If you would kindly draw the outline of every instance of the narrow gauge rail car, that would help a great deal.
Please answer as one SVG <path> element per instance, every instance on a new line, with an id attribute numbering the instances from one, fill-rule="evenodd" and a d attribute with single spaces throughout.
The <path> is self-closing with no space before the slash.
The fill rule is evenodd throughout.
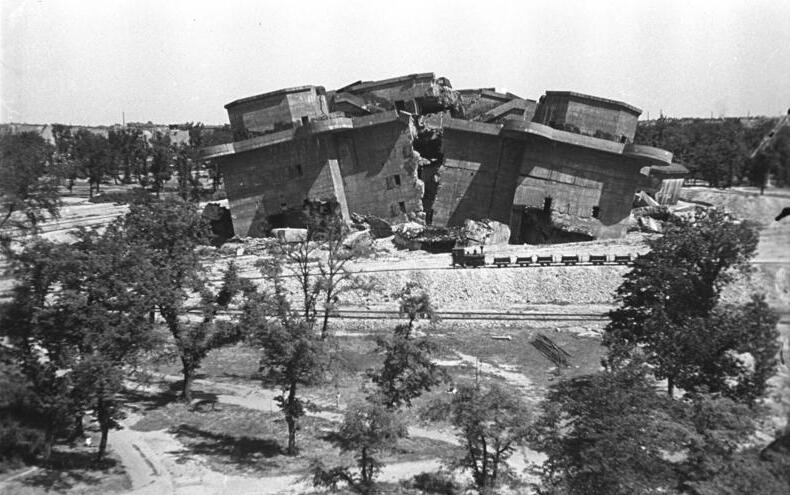
<path id="1" fill-rule="evenodd" d="M 457 247 L 452 249 L 452 266 L 469 267 L 477 268 L 477 267 L 486 265 L 483 246 L 473 246 L 471 247 Z"/>
<path id="2" fill-rule="evenodd" d="M 617 255 L 611 256 L 604 254 L 590 254 L 585 257 L 578 255 L 563 255 L 559 256 L 549 255 L 533 255 L 512 257 L 508 256 L 495 256 L 490 263 L 486 263 L 483 245 L 472 247 L 457 247 L 452 250 L 452 267 L 479 267 L 484 266 L 501 268 L 502 267 L 569 266 L 584 265 L 588 266 L 593 265 L 597 266 L 608 265 L 625 265 L 632 264 L 636 258 L 632 255 Z"/>

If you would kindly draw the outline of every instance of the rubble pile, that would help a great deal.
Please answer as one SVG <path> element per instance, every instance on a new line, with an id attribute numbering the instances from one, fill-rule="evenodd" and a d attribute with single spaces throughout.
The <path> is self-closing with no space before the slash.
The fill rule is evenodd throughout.
<path id="1" fill-rule="evenodd" d="M 458 228 L 450 228 L 426 226 L 415 222 L 409 222 L 397 225 L 394 229 L 393 244 L 400 249 L 417 250 L 423 250 L 432 253 L 440 253 L 445 252 L 449 253 L 456 244 L 461 238 L 461 234 Z"/>
<path id="2" fill-rule="evenodd" d="M 443 310 L 477 308 L 507 308 L 520 305 L 539 304 L 611 304 L 616 289 L 622 281 L 622 275 L 631 268 L 619 266 L 600 267 L 577 267 L 573 269 L 553 268 L 531 268 L 527 270 L 468 269 L 448 270 L 415 270 L 368 274 L 366 278 L 371 279 L 381 287 L 382 293 L 365 297 L 349 295 L 343 304 L 379 304 L 388 302 L 388 298 L 381 296 L 394 293 L 408 282 L 414 280 L 426 287 L 436 305 Z"/>
<path id="3" fill-rule="evenodd" d="M 389 237 L 393 235 L 393 229 L 391 224 L 385 220 L 374 215 L 361 215 L 357 213 L 350 214 L 352 227 L 358 230 L 368 230 L 374 239 L 377 239 Z"/>
<path id="4" fill-rule="evenodd" d="M 495 220 L 485 219 L 478 221 L 466 219 L 461 230 L 461 237 L 465 242 L 466 246 L 475 244 L 482 245 L 496 245 L 507 244 L 510 238 L 510 230 L 509 226 Z"/>

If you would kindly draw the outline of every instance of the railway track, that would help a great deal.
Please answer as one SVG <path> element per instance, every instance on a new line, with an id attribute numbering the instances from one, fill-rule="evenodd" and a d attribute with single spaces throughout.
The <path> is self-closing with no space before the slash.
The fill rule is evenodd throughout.
<path id="1" fill-rule="evenodd" d="M 436 313 L 441 320 L 471 320 L 494 321 L 601 321 L 608 320 L 608 315 L 604 313 L 574 313 L 540 312 L 492 311 L 441 311 Z M 339 310 L 332 317 L 340 319 L 377 320 L 403 319 L 405 317 L 397 311 L 379 310 Z"/>
<path id="2" fill-rule="evenodd" d="M 559 321 L 567 322 L 604 321 L 609 319 L 606 313 L 590 312 L 579 312 L 571 313 L 551 312 L 478 310 L 476 311 L 440 311 L 435 314 L 442 320 L 483 321 L 542 321 L 546 322 Z M 404 320 L 404 315 L 395 310 L 347 309 L 340 309 L 331 313 L 330 318 L 335 319 L 362 320 Z M 219 314 L 232 315 L 241 314 L 241 310 L 236 309 L 220 310 Z M 194 316 L 202 314 L 199 308 L 194 307 L 187 311 Z"/>

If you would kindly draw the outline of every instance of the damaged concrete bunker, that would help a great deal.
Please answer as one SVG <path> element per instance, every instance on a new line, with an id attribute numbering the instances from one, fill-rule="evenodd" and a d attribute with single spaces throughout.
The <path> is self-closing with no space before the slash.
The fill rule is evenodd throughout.
<path id="1" fill-rule="evenodd" d="M 641 110 L 625 103 L 572 92 L 549 91 L 537 102 L 489 88 L 455 91 L 447 79 L 424 73 L 371 82 L 359 81 L 331 92 L 320 86 L 295 87 L 241 99 L 226 105 L 235 141 L 204 149 L 204 158 L 216 160 L 222 170 L 236 233 L 242 236 L 262 236 L 274 227 L 293 226 L 306 199 L 335 199 L 346 219 L 353 213 L 372 215 L 393 221 L 418 220 L 437 226 L 458 226 L 466 219 L 492 219 L 510 226 L 512 243 L 620 237 L 625 231 L 636 191 L 656 191 L 660 170 L 673 164 L 671 152 L 632 143 Z"/>

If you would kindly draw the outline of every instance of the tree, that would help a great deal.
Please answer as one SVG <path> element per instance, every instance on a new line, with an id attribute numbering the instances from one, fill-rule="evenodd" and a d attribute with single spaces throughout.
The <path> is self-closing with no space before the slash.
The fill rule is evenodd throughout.
<path id="1" fill-rule="evenodd" d="M 219 312 L 227 309 L 238 294 L 253 291 L 251 283 L 247 280 L 239 277 L 235 265 L 231 262 L 223 276 L 223 283 L 218 292 L 208 287 L 204 280 L 199 280 L 200 303 L 198 307 L 201 321 L 197 323 L 191 322 L 188 315 L 176 315 L 171 309 L 166 309 L 163 315 L 176 342 L 177 351 L 182 364 L 182 374 L 184 378 L 181 397 L 186 401 L 191 401 L 191 385 L 195 374 L 204 359 L 210 351 L 241 341 L 244 336 L 236 322 L 218 319 Z"/>
<path id="2" fill-rule="evenodd" d="M 761 462 L 753 448 L 744 448 L 752 440 L 758 420 L 757 411 L 720 395 L 703 393 L 688 394 L 683 400 L 674 400 L 656 391 L 655 384 L 643 362 L 635 360 L 626 366 L 563 381 L 553 386 L 542 405 L 543 414 L 536 424 L 535 446 L 546 453 L 539 493 L 546 495 L 568 495 L 593 493 L 620 494 L 687 493 L 698 495 L 728 493 L 784 493 L 779 487 L 787 487 L 790 480 L 781 468 L 790 461 L 778 459 Z"/>
<path id="3" fill-rule="evenodd" d="M 13 228 L 25 231 L 33 230 L 45 217 L 45 213 L 57 218 L 60 201 L 57 189 L 57 180 L 50 169 L 50 161 L 52 154 L 52 149 L 39 134 L 29 132 L 0 136 L 0 174 L 3 178 L 0 182 L 0 229 Z"/>
<path id="4" fill-rule="evenodd" d="M 26 391 L 14 405 L 12 415 L 30 422 L 42 432 L 43 438 L 40 453 L 46 461 L 50 456 L 56 433 L 66 425 L 77 408 L 72 396 L 72 370 L 78 336 L 74 335 L 74 329 L 59 326 L 52 328 L 45 322 L 38 324 L 37 315 L 56 304 L 55 295 L 63 265 L 70 261 L 68 247 L 38 239 L 27 245 L 13 260 L 16 281 L 11 302 L 4 309 L 0 323 L 0 332 L 10 345 L 5 348 L 5 360 L 7 365 L 18 370 L 25 378 Z"/>
<path id="5" fill-rule="evenodd" d="M 684 390 L 695 391 L 703 390 L 720 394 L 735 400 L 750 404 L 765 394 L 767 380 L 775 374 L 777 362 L 776 356 L 780 348 L 777 329 L 778 315 L 767 305 L 762 296 L 754 296 L 749 303 L 742 305 L 721 305 L 716 307 L 707 318 L 698 317 L 688 320 L 677 333 L 666 332 L 673 327 L 656 328 L 655 332 L 661 334 L 661 343 L 656 347 L 667 351 L 666 355 L 659 356 L 657 360 L 661 368 L 671 370 L 668 376 L 673 376 L 676 384 Z M 652 323 L 660 325 L 664 318 L 658 318 Z"/>
<path id="6" fill-rule="evenodd" d="M 101 432 L 98 460 L 105 454 L 109 430 L 123 415 L 117 397 L 123 386 L 124 367 L 133 363 L 140 352 L 151 347 L 154 341 L 147 318 L 149 288 L 145 286 L 150 268 L 142 250 L 125 242 L 118 223 L 113 223 L 102 234 L 83 229 L 76 233 L 77 242 L 70 245 L 56 245 L 43 241 L 33 242 L 17 259 L 17 274 L 21 283 L 16 287 L 14 299 L 2 322 L 11 341 L 15 361 L 26 376 L 35 399 L 29 409 L 44 419 L 45 439 L 45 459 L 49 454 L 56 430 L 64 425 L 65 418 L 78 418 L 80 427 L 84 410 L 94 410 Z"/>
<path id="7" fill-rule="evenodd" d="M 354 253 L 342 244 L 349 229 L 341 217 L 337 202 L 306 201 L 302 214 L 307 233 L 305 238 L 297 242 L 290 242 L 283 239 L 274 247 L 273 254 L 286 269 L 291 272 L 299 285 L 301 293 L 301 318 L 308 324 L 312 326 L 317 323 L 320 311 L 321 319 L 320 335 L 323 341 L 329 336 L 329 319 L 343 294 L 355 291 L 372 291 L 372 285 L 355 276 L 347 270 L 346 264 L 354 258 Z"/>
<path id="8" fill-rule="evenodd" d="M 325 362 L 324 343 L 318 338 L 311 325 L 291 309 L 280 282 L 276 282 L 277 288 L 274 297 L 266 293 L 256 294 L 248 299 L 241 322 L 242 326 L 262 349 L 261 368 L 268 379 L 281 387 L 282 393 L 275 398 L 288 426 L 288 436 L 287 455 L 296 455 L 298 451 L 296 444 L 297 421 L 304 415 L 307 404 L 298 394 L 298 386 L 315 383 L 321 378 Z"/>
<path id="9" fill-rule="evenodd" d="M 172 171 L 173 149 L 169 135 L 156 132 L 154 136 L 150 141 L 151 148 L 150 153 L 151 159 L 149 171 L 151 175 L 151 180 L 153 188 L 157 195 L 163 190 L 165 182 L 169 181 L 172 176 Z"/>
<path id="10" fill-rule="evenodd" d="M 208 285 L 204 269 L 196 252 L 197 246 L 208 242 L 208 226 L 195 205 L 176 198 L 157 200 L 142 198 L 139 202 L 133 203 L 123 221 L 124 228 L 129 242 L 145 249 L 153 268 L 152 273 L 155 279 L 151 310 L 158 310 L 173 338 L 177 354 L 181 362 L 184 379 L 181 394 L 183 400 L 191 401 L 191 386 L 194 374 L 209 351 L 239 341 L 243 336 L 234 324 L 217 318 L 217 313 L 230 305 L 234 296 L 249 289 L 249 284 L 239 279 L 235 268 L 232 264 L 225 273 L 222 288 L 215 292 Z M 192 321 L 186 303 L 196 296 L 199 300 L 198 312 L 202 318 L 199 322 Z"/>
<path id="11" fill-rule="evenodd" d="M 676 468 L 671 459 L 674 454 L 681 451 L 688 436 L 688 429 L 677 421 L 681 416 L 678 405 L 668 397 L 656 393 L 654 384 L 641 363 L 634 361 L 624 367 L 592 375 L 569 379 L 553 385 L 542 405 L 543 412 L 536 425 L 536 447 L 547 455 L 542 470 L 540 493 L 546 495 L 584 495 L 594 493 L 605 493 L 610 495 L 670 492 L 677 484 Z"/>
<path id="12" fill-rule="evenodd" d="M 497 384 L 492 384 L 487 390 L 475 385 L 461 385 L 448 407 L 434 410 L 434 414 L 444 414 L 459 431 L 458 436 L 466 452 L 462 458 L 451 461 L 450 468 L 460 468 L 471 471 L 473 482 L 481 494 L 493 494 L 503 479 L 511 478 L 514 474 L 508 464 L 508 460 L 517 446 L 525 444 L 531 433 L 528 410 L 526 406 L 513 391 L 507 390 Z"/>
<path id="13" fill-rule="evenodd" d="M 106 175 L 112 171 L 113 167 L 113 162 L 109 142 L 105 137 L 91 132 L 85 129 L 81 129 L 74 134 L 73 156 L 79 167 L 78 168 L 82 175 L 88 178 L 89 184 L 89 197 L 93 196 L 95 185 L 95 192 L 98 193 L 100 189 L 100 185 Z"/>
<path id="14" fill-rule="evenodd" d="M 610 357 L 613 363 L 622 358 L 628 359 L 633 352 L 644 353 L 650 363 L 654 365 L 656 377 L 668 379 L 668 392 L 672 395 L 676 381 L 689 365 L 703 371 L 707 366 L 699 361 L 705 355 L 700 347 L 707 344 L 696 338 L 694 329 L 710 318 L 719 301 L 720 291 L 731 281 L 736 270 L 748 271 L 748 262 L 756 250 L 757 236 L 755 229 L 748 224 L 736 222 L 728 216 L 715 210 L 711 210 L 692 220 L 679 220 L 667 229 L 663 237 L 649 241 L 651 251 L 638 260 L 617 291 L 618 308 L 610 312 L 611 321 L 605 331 L 604 342 L 610 349 Z M 771 318 L 761 319 L 762 325 L 758 334 L 765 338 L 755 347 L 770 348 L 771 331 Z M 727 346 L 714 349 L 713 356 L 721 356 L 728 351 L 736 351 L 742 343 L 726 337 Z M 711 331 L 718 331 L 717 326 L 705 323 Z M 755 383 L 758 389 L 763 385 Z"/>
<path id="15" fill-rule="evenodd" d="M 335 488 L 338 482 L 345 481 L 353 491 L 364 494 L 375 493 L 375 477 L 384 464 L 376 457 L 384 450 L 391 449 L 398 440 L 407 436 L 407 429 L 394 412 L 383 407 L 382 405 L 370 402 L 362 402 L 350 406 L 345 413 L 342 425 L 331 441 L 343 452 L 352 452 L 358 454 L 356 458 L 359 475 L 354 475 L 348 467 L 335 467 L 327 470 L 319 459 L 312 467 L 314 486 Z"/>
<path id="16" fill-rule="evenodd" d="M 131 183 L 133 176 L 137 176 L 138 181 L 147 174 L 146 168 L 147 146 L 143 133 L 139 129 L 133 128 L 123 128 L 110 130 L 108 138 L 110 148 L 113 159 L 115 163 L 114 170 L 123 173 L 122 183 Z"/>
<path id="17" fill-rule="evenodd" d="M 0 398 L 0 472 L 15 467 L 19 462 L 32 463 L 42 450 L 44 439 L 44 432 L 31 405 L 33 394 L 31 384 L 8 350 L 0 348 L 0 390 L 4 391 Z"/>
<path id="18" fill-rule="evenodd" d="M 322 377 L 326 362 L 326 353 L 324 343 L 315 332 L 312 323 L 302 317 L 301 310 L 293 310 L 283 283 L 282 266 L 275 257 L 261 264 L 262 272 L 273 282 L 274 292 L 248 292 L 241 319 L 240 326 L 253 342 L 262 348 L 261 368 L 268 379 L 281 387 L 282 392 L 276 399 L 288 425 L 288 455 L 296 455 L 298 451 L 296 445 L 297 421 L 305 414 L 305 407 L 310 405 L 298 395 L 298 385 L 307 385 L 317 382 Z"/>
<path id="19" fill-rule="evenodd" d="M 412 334 L 417 318 L 425 318 L 432 322 L 436 320 L 434 308 L 426 291 L 418 283 L 411 282 L 395 295 L 400 299 L 400 313 L 408 317 L 408 323 L 404 325 L 397 325 L 390 339 L 377 338 L 377 350 L 385 355 L 382 367 L 375 371 L 369 370 L 368 375 L 379 388 L 369 400 L 381 402 L 388 409 L 397 409 L 403 405 L 410 406 L 413 400 L 443 381 L 447 377 L 432 359 L 438 348 L 436 344 L 427 337 L 415 338 Z"/>
<path id="20" fill-rule="evenodd" d="M 790 127 L 783 127 L 777 133 L 770 145 L 764 149 L 751 160 L 748 175 L 749 180 L 752 184 L 760 187 L 761 195 L 763 192 L 770 176 L 773 178 L 773 182 L 779 187 L 786 187 L 790 182 Z"/>
<path id="21" fill-rule="evenodd" d="M 202 186 L 199 177 L 196 175 L 199 170 L 199 154 L 200 150 L 193 142 L 200 142 L 199 139 L 195 141 L 190 136 L 190 144 L 181 144 L 174 146 L 173 155 L 178 182 L 178 193 L 181 198 L 185 200 L 195 200 L 199 198 L 202 190 Z"/>
<path id="22" fill-rule="evenodd" d="M 78 175 L 78 168 L 74 158 L 74 148 L 75 140 L 70 128 L 61 124 L 53 124 L 52 129 L 52 133 L 55 144 L 55 149 L 52 156 L 53 162 L 53 168 L 57 176 L 67 180 L 67 188 L 71 193 L 75 181 Z"/>

